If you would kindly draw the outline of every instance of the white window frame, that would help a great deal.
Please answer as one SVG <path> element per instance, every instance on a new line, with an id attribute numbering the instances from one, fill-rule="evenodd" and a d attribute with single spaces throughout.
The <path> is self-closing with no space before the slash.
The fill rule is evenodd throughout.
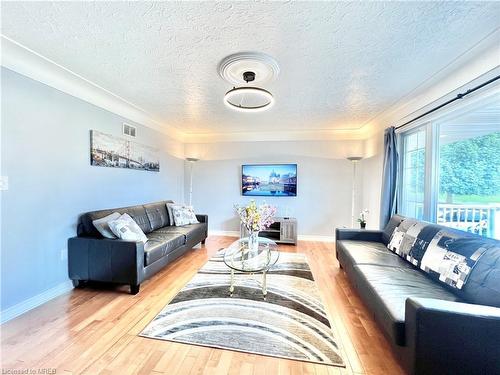
<path id="1" fill-rule="evenodd" d="M 437 222 L 437 213 L 439 194 L 439 144 L 440 124 L 450 116 L 457 116 L 496 100 L 500 100 L 500 84 L 491 89 L 475 95 L 465 102 L 458 101 L 458 102 L 421 119 L 408 126 L 396 130 L 399 158 L 397 186 L 398 212 L 402 206 L 402 197 L 404 156 L 404 144 L 403 137 L 425 128 L 426 132 L 425 157 L 425 172 L 423 210 L 423 220 L 435 223 Z"/>
<path id="2" fill-rule="evenodd" d="M 418 126 L 413 126 L 403 132 L 398 132 L 397 136 L 398 138 L 398 152 L 400 156 L 399 160 L 398 173 L 401 176 L 398 176 L 398 202 L 400 202 L 400 207 L 403 200 L 403 190 L 402 188 L 404 180 L 404 158 L 405 154 L 404 143 L 404 137 L 411 135 L 418 132 L 423 128 L 425 128 L 426 132 L 425 157 L 424 168 L 426 171 L 428 167 L 428 157 L 427 146 L 429 141 L 428 130 L 430 123 L 426 123 Z M 426 207 L 427 188 L 428 190 L 427 181 L 427 172 L 424 175 L 424 199 L 422 203 L 423 205 L 423 220 L 427 220 Z"/>

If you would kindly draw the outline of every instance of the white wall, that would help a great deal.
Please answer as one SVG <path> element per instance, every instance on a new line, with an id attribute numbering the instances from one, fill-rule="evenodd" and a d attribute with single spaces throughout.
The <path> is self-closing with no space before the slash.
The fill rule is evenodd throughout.
<path id="1" fill-rule="evenodd" d="M 361 141 L 322 141 L 286 142 L 251 142 L 192 144 L 186 144 L 186 155 L 201 158 L 194 166 L 193 181 L 193 204 L 197 212 L 207 213 L 209 217 L 209 226 L 211 231 L 239 231 L 238 221 L 233 208 L 233 204 L 244 204 L 253 198 L 241 196 L 241 165 L 255 163 L 298 163 L 298 197 L 271 197 L 267 198 L 253 197 L 258 202 L 265 201 L 278 207 L 278 215 L 296 217 L 298 221 L 298 235 L 333 237 L 335 227 L 350 226 L 351 212 L 352 164 L 344 158 L 348 156 L 361 155 L 363 146 Z M 189 165 L 186 165 L 186 197 L 188 196 L 189 180 Z"/>
<path id="2" fill-rule="evenodd" d="M 170 140 L 163 134 L 137 124 L 138 128 L 137 142 L 161 149 L 160 173 L 90 166 L 90 128 L 114 135 L 121 135 L 122 122 L 127 120 L 100 108 L 6 69 L 2 67 L 1 130 L 1 175 L 9 177 L 9 190 L 1 192 L 1 234 L 1 311 L 39 295 L 68 281 L 67 272 L 67 239 L 75 235 L 78 215 L 91 210 L 145 203 L 165 199 L 182 200 L 184 187 L 183 145 Z"/>
<path id="3" fill-rule="evenodd" d="M 365 157 L 360 163 L 360 194 L 359 201 L 362 209 L 368 209 L 369 213 L 367 223 L 367 228 L 372 229 L 379 229 L 380 225 L 380 207 L 383 165 L 383 132 L 379 131 L 369 139 L 365 141 L 364 149 Z"/>

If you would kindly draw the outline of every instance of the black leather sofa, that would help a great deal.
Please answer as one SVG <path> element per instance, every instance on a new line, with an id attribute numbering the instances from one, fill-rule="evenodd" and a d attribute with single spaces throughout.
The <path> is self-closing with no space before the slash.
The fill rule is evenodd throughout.
<path id="1" fill-rule="evenodd" d="M 208 215 L 195 215 L 200 223 L 177 227 L 170 222 L 166 204 L 173 201 L 162 201 L 149 204 L 120 208 L 100 210 L 86 213 L 80 216 L 77 231 L 77 237 L 68 239 L 69 278 L 73 280 L 74 287 L 80 287 L 89 281 L 109 282 L 130 285 L 131 293 L 137 295 L 141 283 L 158 272 L 171 262 L 191 249 L 200 242 L 204 244 L 208 234 Z M 105 238 L 97 231 L 92 222 L 114 212 L 127 213 L 135 220 L 149 239 L 146 243 Z"/>
<path id="2" fill-rule="evenodd" d="M 392 233 L 404 218 L 396 214 L 383 231 L 342 229 L 336 229 L 336 253 L 338 261 L 390 343 L 396 355 L 408 373 L 416 375 L 475 374 L 500 374 L 500 245 L 489 250 L 480 257 L 462 290 L 453 289 L 430 278 L 427 274 L 386 248 Z"/>

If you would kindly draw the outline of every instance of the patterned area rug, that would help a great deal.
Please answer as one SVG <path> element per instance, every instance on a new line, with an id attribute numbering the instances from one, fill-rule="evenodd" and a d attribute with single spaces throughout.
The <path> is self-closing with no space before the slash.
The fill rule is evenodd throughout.
<path id="1" fill-rule="evenodd" d="M 323 306 L 305 255 L 292 253 L 281 253 L 278 261 L 268 273 L 267 280 L 268 295 L 264 301 L 261 287 L 262 275 L 235 274 L 235 288 L 232 298 L 229 293 L 230 271 L 223 261 L 223 249 L 201 268 L 198 273 L 154 319 L 142 332 L 141 336 L 151 338 L 233 350 L 264 355 L 345 367 L 337 344 L 330 328 L 330 324 Z"/>

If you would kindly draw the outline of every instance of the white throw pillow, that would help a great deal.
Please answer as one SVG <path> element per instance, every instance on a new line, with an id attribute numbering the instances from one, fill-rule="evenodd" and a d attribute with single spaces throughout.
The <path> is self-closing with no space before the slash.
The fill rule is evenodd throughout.
<path id="1" fill-rule="evenodd" d="M 112 231 L 109 226 L 109 222 L 117 219 L 120 217 L 120 213 L 116 212 L 99 219 L 93 220 L 92 222 L 95 228 L 100 232 L 102 236 L 109 239 L 113 239 L 117 238 Z"/>
<path id="2" fill-rule="evenodd" d="M 185 206 L 186 214 L 189 218 L 190 224 L 195 224 L 199 223 L 199 222 L 196 216 L 193 206 Z"/>
<path id="3" fill-rule="evenodd" d="M 135 241 L 139 241 L 144 243 L 148 240 L 146 236 L 142 230 L 134 220 L 127 214 L 122 214 L 119 218 L 109 222 L 109 226 L 113 233 L 119 238 L 125 240 Z"/>
<path id="4" fill-rule="evenodd" d="M 192 206 L 178 205 L 172 205 L 171 207 L 174 218 L 175 226 L 182 226 L 190 224 L 195 224 L 200 222 L 197 219 Z"/>

